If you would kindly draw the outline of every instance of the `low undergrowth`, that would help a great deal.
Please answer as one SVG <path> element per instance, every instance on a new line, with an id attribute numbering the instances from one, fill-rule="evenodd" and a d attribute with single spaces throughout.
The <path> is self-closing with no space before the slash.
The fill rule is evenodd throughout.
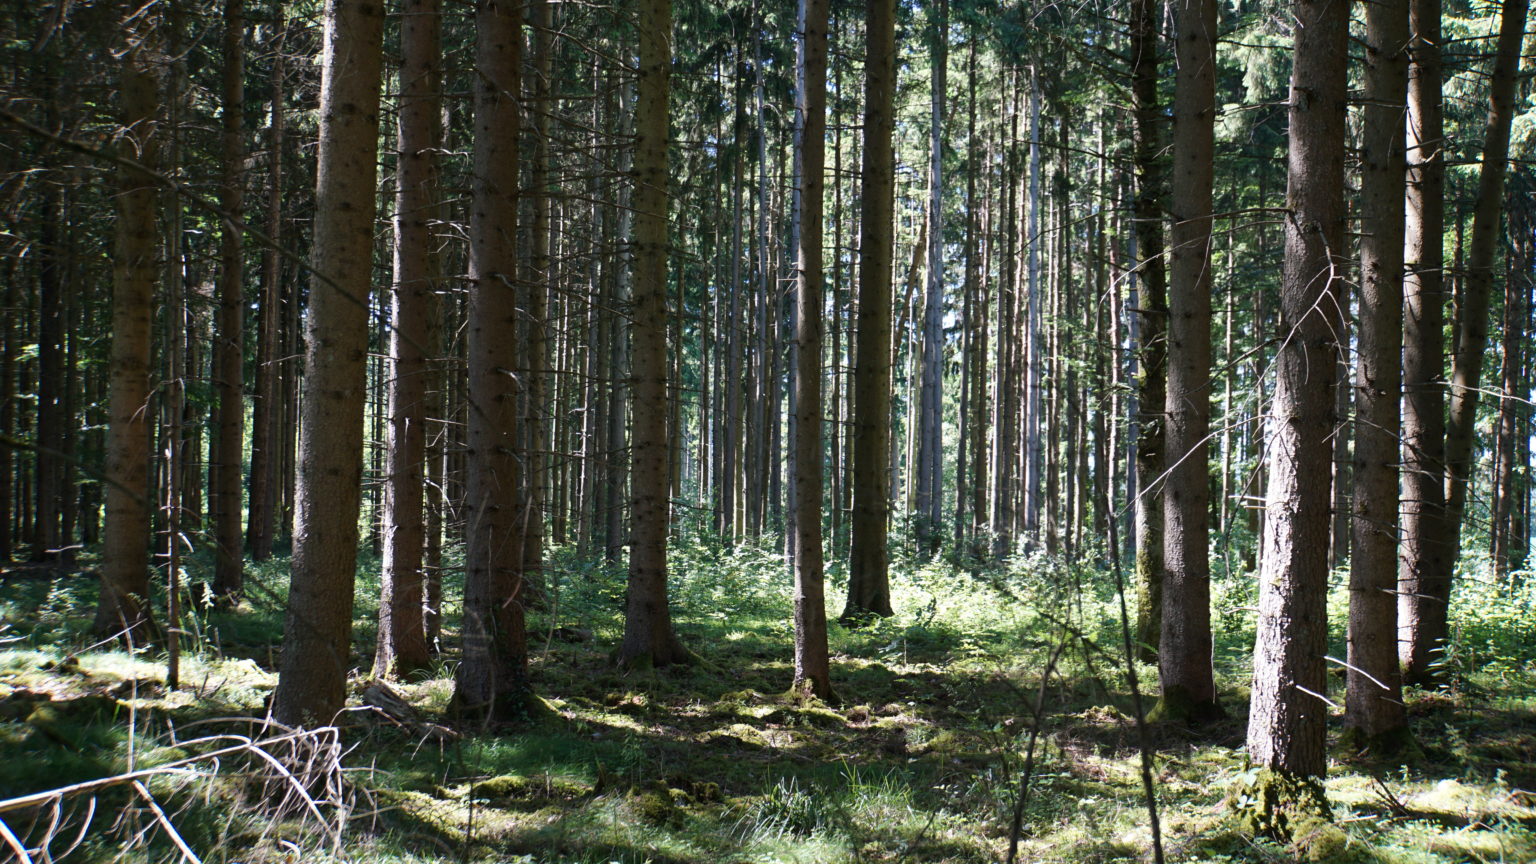
<path id="1" fill-rule="evenodd" d="M 1032 558 L 982 570 L 900 559 L 892 577 L 898 616 L 857 630 L 832 627 L 835 705 L 790 697 L 790 575 L 780 556 L 766 549 L 695 542 L 673 553 L 673 595 L 678 631 L 701 660 L 688 667 L 622 675 L 608 656 L 621 631 L 622 571 L 556 553 L 546 574 L 549 605 L 530 616 L 533 674 L 551 716 L 528 728 L 461 734 L 443 726 L 456 647 L 452 631 L 433 674 L 392 686 L 416 711 L 405 723 L 361 707 L 365 681 L 353 682 L 355 709 L 342 716 L 350 807 L 339 852 L 305 829 L 261 824 L 261 799 L 238 774 L 160 777 L 154 797 L 174 804 L 174 826 L 205 862 L 281 860 L 603 862 L 989 862 L 1006 858 L 1020 787 L 1030 786 L 1020 817 L 1019 859 L 1043 862 L 1150 861 L 1151 835 L 1141 784 L 1133 702 L 1125 686 L 1112 580 L 1091 568 Z M 87 626 L 95 586 L 87 574 L 12 572 L 0 588 L 6 643 L 0 651 L 0 799 L 187 758 L 189 739 L 244 728 L 266 711 L 282 624 L 283 561 L 255 568 L 247 600 L 237 611 L 196 610 L 178 690 L 166 689 L 163 654 L 88 648 Z M 1446 654 L 1447 687 L 1409 695 L 1409 711 L 1423 756 L 1407 766 L 1340 759 L 1331 766 L 1325 789 L 1339 829 L 1323 860 L 1415 863 L 1536 860 L 1536 640 L 1533 596 L 1467 578 L 1458 589 L 1455 642 Z M 1214 591 L 1222 700 L 1231 718 L 1200 732 L 1153 729 L 1158 804 L 1169 861 L 1288 861 L 1320 854 L 1245 833 L 1233 805 L 1253 776 L 1242 751 L 1251 637 L 1251 578 L 1230 576 Z M 64 860 L 109 860 L 155 819 L 141 799 L 103 794 L 92 837 Z M 376 566 L 360 567 L 354 660 L 365 669 L 372 642 Z M 174 860 L 182 855 L 166 832 L 144 829 L 133 854 L 140 860 Z M 21 834 L 51 814 L 0 811 L 0 818 Z M 86 818 L 75 805 L 60 811 L 63 822 Z M 841 598 L 836 567 L 828 597 Z"/>

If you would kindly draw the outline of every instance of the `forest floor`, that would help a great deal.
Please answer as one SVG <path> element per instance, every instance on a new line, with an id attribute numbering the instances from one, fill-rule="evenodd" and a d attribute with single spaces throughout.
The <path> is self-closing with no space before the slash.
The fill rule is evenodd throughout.
<path id="1" fill-rule="evenodd" d="M 973 574 L 950 564 L 900 561 L 892 577 L 898 616 L 860 630 L 832 629 L 835 705 L 790 699 L 790 576 L 777 556 L 747 547 L 732 553 L 694 543 L 673 553 L 675 619 L 681 635 L 701 658 L 693 666 L 634 674 L 616 672 L 608 655 L 621 630 L 622 572 L 555 559 L 548 608 L 531 616 L 533 679 L 550 712 L 521 728 L 464 734 L 446 727 L 453 651 L 429 678 L 393 686 L 404 706 L 357 680 L 335 745 L 266 744 L 266 751 L 310 771 L 284 775 L 239 741 L 281 733 L 256 724 L 271 690 L 282 626 L 283 560 L 253 569 L 249 598 L 238 611 L 198 611 L 178 690 L 167 690 L 164 653 L 86 647 L 95 579 L 21 568 L 5 574 L 0 590 L 0 799 L 140 770 L 143 783 L 115 782 L 0 810 L 4 825 L 34 848 L 49 837 L 54 861 L 137 860 L 269 861 L 726 862 L 986 862 L 1007 860 L 1019 793 L 1018 860 L 1042 862 L 1151 861 L 1152 838 L 1142 786 L 1134 701 L 1125 683 L 1115 581 L 1102 570 L 1031 560 Z M 1407 765 L 1381 764 L 1335 752 L 1326 788 L 1348 842 L 1310 855 L 1323 860 L 1374 862 L 1536 862 L 1536 590 L 1512 598 L 1470 578 L 1460 586 L 1445 688 L 1410 693 L 1408 707 L 1422 754 Z M 1253 622 L 1253 579 L 1229 575 L 1214 586 L 1217 662 L 1228 720 L 1210 729 L 1151 729 L 1158 806 L 1168 861 L 1291 861 L 1299 851 L 1240 831 L 1230 811 L 1233 784 L 1248 771 L 1242 749 Z M 376 576 L 361 567 L 354 661 L 364 669 L 371 654 Z M 1335 636 L 1342 630 L 1343 586 L 1334 596 Z M 1155 691 L 1155 669 L 1140 665 L 1142 688 Z"/>

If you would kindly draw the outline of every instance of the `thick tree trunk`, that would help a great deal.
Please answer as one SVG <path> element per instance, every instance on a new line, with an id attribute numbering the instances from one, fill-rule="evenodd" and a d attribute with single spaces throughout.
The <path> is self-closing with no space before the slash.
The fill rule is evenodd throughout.
<path id="1" fill-rule="evenodd" d="M 1484 357 L 1487 348 L 1494 270 L 1501 231 L 1503 200 L 1512 122 L 1516 111 L 1515 92 L 1529 6 L 1528 0 L 1506 0 L 1501 18 L 1499 38 L 1492 75 L 1490 99 L 1472 233 L 1465 270 L 1463 301 L 1457 309 L 1456 334 L 1449 393 L 1445 464 L 1446 517 L 1441 542 L 1448 554 L 1438 562 L 1442 568 L 1421 581 L 1410 602 L 1417 608 L 1407 622 L 1412 659 L 1438 658 L 1450 633 L 1448 620 L 1452 578 L 1459 554 L 1476 438 L 1475 426 Z M 1431 664 L 1406 663 L 1405 674 L 1416 682 L 1435 677 L 1436 670 Z"/>
<path id="2" fill-rule="evenodd" d="M 376 192 L 376 160 L 384 10 L 377 4 L 360 0 L 327 0 L 319 113 L 320 119 L 316 198 L 311 258 L 314 273 L 305 328 L 305 369 L 295 498 L 294 549 L 279 680 L 273 703 L 274 717 L 289 725 L 329 724 L 344 703 L 346 674 L 351 666 L 351 630 L 358 537 L 368 333 L 367 321 Z"/>
<path id="3" fill-rule="evenodd" d="M 1211 392 L 1211 244 L 1214 143 L 1217 10 L 1216 0 L 1184 0 L 1176 5 L 1176 68 L 1171 212 L 1173 223 L 1169 294 L 1166 407 L 1168 468 L 1163 495 L 1165 572 L 1159 654 L 1162 695 L 1155 714 L 1171 721 L 1199 721 L 1221 716 L 1215 694 L 1210 617 L 1209 510 L 1210 487 L 1208 445 Z"/>
<path id="4" fill-rule="evenodd" d="M 118 169 L 118 182 L 113 279 L 109 427 L 106 466 L 106 521 L 101 552 L 101 590 L 94 628 L 99 636 L 117 635 L 132 645 L 142 645 L 152 637 L 154 628 L 149 607 L 149 544 L 153 499 L 149 489 L 149 412 L 153 294 L 158 270 L 157 191 L 153 178 L 140 169 L 123 166 Z M 135 16 L 126 28 L 127 47 L 121 59 L 119 96 L 124 133 L 119 153 L 151 171 L 157 169 L 159 99 L 154 14 Z"/>
<path id="5" fill-rule="evenodd" d="M 866 25 L 867 53 L 865 100 L 863 187 L 861 206 L 860 281 L 854 403 L 853 527 L 848 596 L 842 619 L 851 622 L 874 616 L 891 616 L 887 547 L 891 479 L 888 469 L 891 450 L 890 404 L 891 360 L 892 225 L 894 186 L 895 0 L 868 0 Z"/>
<path id="6" fill-rule="evenodd" d="M 1428 632 L 1419 617 L 1428 611 L 1420 596 L 1432 591 L 1439 574 L 1448 572 L 1453 551 L 1445 546 L 1445 425 L 1442 375 L 1444 366 L 1444 232 L 1445 146 L 1442 109 L 1441 0 L 1410 0 L 1410 67 L 1407 127 L 1408 184 L 1405 223 L 1405 313 L 1404 317 L 1401 496 L 1402 500 L 1400 564 L 1398 590 L 1398 653 L 1406 681 L 1427 679 L 1439 638 Z"/>
<path id="7" fill-rule="evenodd" d="M 1162 170 L 1159 160 L 1161 109 L 1156 91 L 1159 73 L 1158 34 L 1161 6 L 1156 0 L 1136 0 L 1132 7 L 1131 48 L 1133 67 L 1132 95 L 1135 109 L 1134 146 L 1136 168 L 1135 239 L 1138 277 L 1136 360 L 1138 366 L 1136 396 L 1135 487 L 1138 491 L 1134 505 L 1135 577 L 1138 590 L 1137 641 L 1143 662 L 1153 662 L 1160 639 L 1164 571 L 1162 483 L 1158 482 L 1164 470 L 1166 443 L 1162 410 L 1165 404 L 1167 296 L 1163 241 Z"/>
<path id="8" fill-rule="evenodd" d="M 1347 725 L 1358 738 L 1356 746 L 1376 752 L 1390 751 L 1406 730 L 1396 645 L 1397 615 L 1396 591 L 1399 511 L 1398 440 L 1400 425 L 1404 234 L 1405 125 L 1408 74 L 1409 0 L 1384 0 L 1366 6 L 1365 118 L 1361 152 L 1361 283 L 1354 425 L 1353 520 L 1348 637 Z"/>
<path id="9" fill-rule="evenodd" d="M 222 602 L 237 601 L 243 589 L 243 546 L 242 527 L 244 416 L 243 389 L 244 318 L 242 229 L 227 219 L 221 225 L 219 261 L 214 386 L 218 398 L 214 419 L 214 449 L 211 459 L 217 493 L 213 500 L 215 560 L 213 591 Z M 221 117 L 221 169 L 219 204 L 226 213 L 241 214 L 244 204 L 244 167 L 245 149 L 243 139 L 244 89 L 244 0 L 225 0 L 223 10 Z"/>
<path id="10" fill-rule="evenodd" d="M 797 146 L 799 157 L 800 209 L 796 297 L 794 488 L 795 532 L 795 622 L 794 683 L 824 700 L 832 697 L 827 639 L 827 621 L 824 593 L 822 518 L 823 482 L 822 413 L 823 275 L 822 252 L 828 10 L 828 0 L 800 0 L 800 111 L 802 122 Z"/>
<path id="11" fill-rule="evenodd" d="M 1291 92 L 1286 242 L 1278 335 L 1274 431 L 1269 444 L 1269 481 L 1248 744 L 1251 761 L 1281 782 L 1295 784 L 1289 794 L 1259 796 L 1261 826 L 1282 833 L 1288 830 L 1270 809 L 1327 813 L 1320 780 L 1326 771 L 1325 725 L 1328 712 L 1326 692 L 1328 538 L 1330 517 L 1331 436 L 1337 432 L 1334 412 L 1337 358 L 1347 345 L 1340 300 L 1346 266 L 1345 251 L 1344 171 L 1349 0 L 1296 0 L 1293 6 L 1296 27 Z"/>
<path id="12" fill-rule="evenodd" d="M 520 5 L 512 0 L 478 0 L 476 8 L 476 63 L 478 74 L 474 89 L 474 164 L 470 229 L 470 287 L 467 316 L 468 388 L 468 458 L 465 503 L 466 564 L 462 660 L 455 677 L 454 707 L 461 718 L 489 724 L 522 719 L 531 704 L 524 616 L 522 528 L 517 503 L 521 482 L 518 383 L 510 373 L 518 363 L 517 253 L 522 17 Z"/>
<path id="13" fill-rule="evenodd" d="M 631 527 L 628 587 L 624 633 L 616 658 L 622 667 L 666 666 L 690 657 L 673 632 L 667 592 L 667 546 L 670 507 L 668 466 L 669 452 L 666 404 L 668 388 L 666 284 L 668 259 L 668 125 L 672 27 L 670 0 L 644 0 L 640 13 L 640 70 L 636 116 L 634 216 L 634 276 L 633 377 L 636 406 L 633 424 Z"/>
<path id="14" fill-rule="evenodd" d="M 400 88 L 394 253 L 394 283 L 391 290 L 390 371 L 388 378 L 388 431 L 385 474 L 382 578 L 378 635 L 373 670 L 379 677 L 404 677 L 425 668 L 430 661 L 424 626 L 424 572 L 425 524 L 423 504 L 425 479 L 427 400 L 432 357 L 427 353 L 435 304 L 432 221 L 438 214 L 437 156 L 441 143 L 441 78 L 440 13 L 438 0 L 406 0 L 402 8 Z"/>

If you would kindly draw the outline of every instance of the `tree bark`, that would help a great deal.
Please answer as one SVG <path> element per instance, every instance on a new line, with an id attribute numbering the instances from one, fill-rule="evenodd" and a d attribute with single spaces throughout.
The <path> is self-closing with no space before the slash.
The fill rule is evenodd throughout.
<path id="1" fill-rule="evenodd" d="M 219 260 L 214 386 L 218 398 L 214 419 L 214 450 L 211 455 L 212 469 L 217 475 L 213 502 L 215 561 L 213 591 L 220 602 L 236 602 L 243 591 L 242 482 L 244 432 L 243 367 L 244 326 L 242 229 L 227 219 L 221 225 Z M 244 0 L 225 0 L 223 8 L 221 115 L 221 167 L 219 206 L 228 214 L 242 213 L 245 147 L 243 141 L 244 89 Z"/>
<path id="2" fill-rule="evenodd" d="M 1442 378 L 1444 358 L 1444 203 L 1445 173 L 1442 101 L 1441 0 L 1410 0 L 1410 61 L 1407 128 L 1408 187 L 1406 192 L 1402 436 L 1401 537 L 1398 595 L 1398 653 L 1406 681 L 1422 680 L 1428 673 L 1435 641 L 1419 622 L 1420 613 L 1428 610 L 1419 599 L 1448 568 L 1452 551 L 1445 546 L 1445 426 Z"/>
<path id="3" fill-rule="evenodd" d="M 440 10 L 438 0 L 406 0 L 402 7 L 400 88 L 394 253 L 394 284 L 391 291 L 390 372 L 388 379 L 388 433 L 386 452 L 382 577 L 378 635 L 373 668 L 375 676 L 401 678 L 424 669 L 430 661 L 424 623 L 424 575 L 425 521 L 423 508 L 426 450 L 426 404 L 432 358 L 427 352 L 435 306 L 432 221 L 437 214 L 441 100 Z"/>
<path id="4" fill-rule="evenodd" d="M 1279 326 L 1273 435 L 1269 443 L 1269 482 L 1248 745 L 1252 763 L 1284 779 L 1297 781 L 1299 793 L 1278 806 L 1327 810 L 1320 783 L 1325 771 L 1327 592 L 1331 446 L 1337 357 L 1347 344 L 1339 297 L 1347 264 L 1345 256 L 1344 166 L 1349 5 L 1347 0 L 1296 0 L 1294 62 L 1291 82 L 1286 241 Z"/>
<path id="5" fill-rule="evenodd" d="M 1175 5 L 1176 65 L 1171 213 L 1173 219 L 1167 343 L 1166 442 L 1167 473 L 1163 495 L 1165 572 L 1159 658 L 1162 695 L 1154 715 L 1171 721 L 1202 721 L 1222 715 L 1215 694 L 1210 617 L 1209 511 L 1210 487 L 1208 441 L 1212 387 L 1211 364 L 1211 246 L 1216 80 L 1217 6 L 1215 0 L 1183 0 Z"/>
<path id="6" fill-rule="evenodd" d="M 1161 7 L 1157 0 L 1136 0 L 1132 7 L 1131 52 L 1133 65 L 1134 149 L 1136 167 L 1135 234 L 1138 282 L 1136 360 L 1138 365 L 1136 401 L 1135 485 L 1138 492 L 1134 505 L 1135 577 L 1138 589 L 1137 640 L 1143 662 L 1153 662 L 1160 640 L 1164 572 L 1162 484 L 1158 482 L 1164 470 L 1166 443 L 1163 416 L 1166 388 L 1166 344 L 1164 333 L 1167 324 L 1166 273 L 1163 254 L 1162 169 L 1159 161 L 1161 108 L 1156 94 L 1159 74 L 1158 25 Z"/>
<path id="7" fill-rule="evenodd" d="M 1409 0 L 1384 0 L 1366 6 L 1366 59 L 1363 139 L 1361 149 L 1361 283 L 1354 425 L 1353 517 L 1345 726 L 1359 736 L 1357 746 L 1377 752 L 1390 749 L 1406 728 L 1396 647 L 1397 613 L 1396 593 L 1399 513 L 1398 439 L 1401 426 L 1405 144 L 1404 115 L 1408 80 Z"/>
<path id="8" fill-rule="evenodd" d="M 928 262 L 920 361 L 921 376 L 915 496 L 918 546 L 921 553 L 930 555 L 937 550 L 942 520 L 943 439 L 942 430 L 944 343 L 944 265 L 943 160 L 948 24 L 948 0 L 930 1 L 932 35 L 931 70 Z"/>
<path id="9" fill-rule="evenodd" d="M 314 273 L 305 328 L 305 372 L 295 497 L 294 550 L 279 679 L 273 703 L 274 717 L 288 725 L 329 724 L 344 704 L 346 674 L 351 664 L 351 630 L 358 537 L 368 334 L 367 317 L 373 243 L 383 8 L 366 0 L 327 0 L 319 110 L 320 120 L 315 214 L 311 258 Z"/>
<path id="10" fill-rule="evenodd" d="M 123 131 L 118 153 L 144 168 L 119 166 L 113 276 L 109 435 L 104 480 L 106 484 L 106 520 L 101 551 L 101 590 L 94 628 L 98 636 L 117 636 L 132 645 L 143 645 L 155 634 L 149 604 L 149 542 L 153 501 L 149 488 L 149 416 L 153 294 L 158 270 L 157 189 L 149 171 L 157 170 L 159 98 L 155 41 L 156 15 L 134 15 L 124 22 L 126 49 L 121 59 L 119 94 Z"/>
<path id="11" fill-rule="evenodd" d="M 522 22 L 521 5 L 511 0 L 477 0 L 475 49 L 478 74 L 474 89 L 474 164 L 470 229 L 470 287 L 467 316 L 468 388 L 468 457 L 465 502 L 466 564 L 462 660 L 455 676 L 454 708 L 461 718 L 487 724 L 520 720 L 531 704 L 524 616 L 522 527 L 517 503 L 521 482 L 518 385 L 512 373 L 518 365 L 517 246 Z"/>
<path id="12" fill-rule="evenodd" d="M 1448 617 L 1453 574 L 1459 554 L 1476 438 L 1475 426 L 1483 362 L 1488 342 L 1489 314 L 1499 240 L 1512 120 L 1516 112 L 1515 95 L 1529 5 L 1528 0 L 1506 0 L 1501 18 L 1500 31 L 1492 75 L 1490 99 L 1472 233 L 1466 264 L 1462 302 L 1457 310 L 1446 436 L 1445 476 L 1446 512 L 1441 543 L 1448 554 L 1438 561 L 1440 569 L 1431 571 L 1408 600 L 1415 610 L 1404 623 L 1409 631 L 1411 661 L 1405 664 L 1405 676 L 1419 683 L 1439 677 L 1436 665 L 1449 635 Z"/>
<path id="13" fill-rule="evenodd" d="M 273 54 L 271 77 L 273 91 L 269 129 L 267 222 L 266 233 L 272 245 L 263 252 L 261 299 L 258 309 L 256 387 L 252 423 L 250 498 L 246 537 L 247 546 L 253 561 L 266 561 L 271 557 L 274 536 L 278 454 L 282 431 L 278 423 L 282 413 L 279 398 L 282 365 L 278 349 L 281 331 L 283 292 L 283 258 L 279 251 L 283 235 L 283 153 L 286 135 L 286 23 L 279 14 L 270 46 Z"/>
<path id="14" fill-rule="evenodd" d="M 794 682 L 821 699 L 832 699 L 824 590 L 824 557 L 822 527 L 823 475 L 822 421 L 823 270 L 822 253 L 828 11 L 828 0 L 800 0 L 800 112 L 802 120 L 798 144 L 800 196 L 796 306 L 794 489 L 795 529 L 795 625 Z"/>
<path id="15" fill-rule="evenodd" d="M 668 254 L 668 125 L 672 27 L 670 0 L 643 0 L 640 11 L 640 72 L 637 94 L 634 169 L 633 387 L 636 405 L 644 408 L 634 411 L 631 480 L 631 531 L 625 629 L 616 660 L 623 667 L 665 666 L 690 659 L 673 631 L 667 592 L 667 546 L 670 511 L 669 449 L 666 404 L 668 396 L 667 320 L 666 297 Z"/>
<path id="16" fill-rule="evenodd" d="M 891 615 L 887 544 L 891 478 L 888 469 L 891 447 L 890 411 L 891 359 L 892 228 L 894 185 L 895 10 L 895 0 L 868 0 L 866 27 L 867 49 L 860 247 L 860 283 L 854 401 L 853 527 L 849 577 L 849 592 L 842 619 L 848 622 Z"/>

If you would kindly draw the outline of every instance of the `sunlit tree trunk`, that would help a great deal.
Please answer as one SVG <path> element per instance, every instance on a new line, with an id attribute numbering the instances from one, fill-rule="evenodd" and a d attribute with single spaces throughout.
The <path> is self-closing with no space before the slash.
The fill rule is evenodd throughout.
<path id="1" fill-rule="evenodd" d="M 1346 266 L 1344 176 L 1349 0 L 1294 0 L 1295 44 L 1291 87 L 1286 240 L 1275 371 L 1274 428 L 1269 444 L 1269 480 L 1248 738 L 1250 759 L 1269 776 L 1296 783 L 1276 796 L 1259 795 L 1260 817 L 1271 830 L 1285 831 L 1269 808 L 1327 813 L 1321 783 L 1326 769 L 1325 727 L 1328 711 L 1326 692 L 1328 538 L 1330 518 L 1331 435 L 1336 434 L 1334 367 L 1347 342 L 1340 302 Z"/>
<path id="2" fill-rule="evenodd" d="M 943 324 L 944 303 L 943 158 L 947 76 L 948 0 L 937 0 L 929 9 L 932 32 L 930 117 L 928 266 L 921 345 L 917 464 L 914 477 L 918 546 L 924 554 L 936 551 L 942 519 L 943 439 L 942 435 L 943 377 L 945 342 Z"/>

